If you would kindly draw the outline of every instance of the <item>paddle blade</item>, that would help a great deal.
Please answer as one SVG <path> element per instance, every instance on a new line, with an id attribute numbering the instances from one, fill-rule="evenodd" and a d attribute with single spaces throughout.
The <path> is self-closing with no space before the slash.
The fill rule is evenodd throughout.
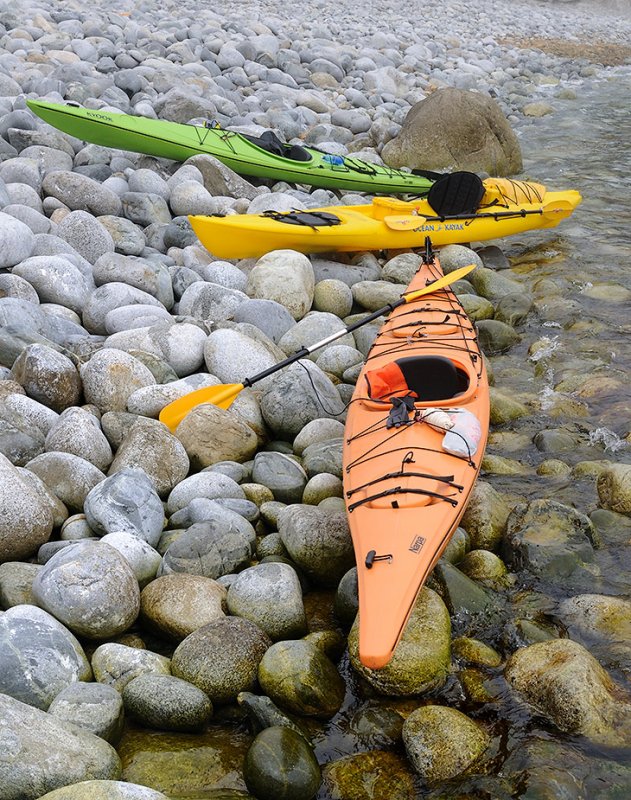
<path id="1" fill-rule="evenodd" d="M 447 286 L 459 280 L 465 276 L 475 268 L 476 264 L 469 264 L 453 271 L 431 283 L 422 289 L 402 295 L 402 299 L 407 303 L 415 300 L 424 295 L 430 294 Z"/>
<path id="2" fill-rule="evenodd" d="M 204 387 L 189 393 L 165 406 L 160 413 L 159 418 L 171 431 L 175 430 L 185 416 L 196 406 L 202 404 L 212 404 L 224 409 L 228 408 L 244 387 L 244 384 L 222 384 L 210 387 Z"/>
<path id="3" fill-rule="evenodd" d="M 426 221 L 426 218 L 421 216 L 408 214 L 406 215 L 389 215 L 384 217 L 383 221 L 389 229 L 399 231 L 414 231 L 422 227 Z"/>

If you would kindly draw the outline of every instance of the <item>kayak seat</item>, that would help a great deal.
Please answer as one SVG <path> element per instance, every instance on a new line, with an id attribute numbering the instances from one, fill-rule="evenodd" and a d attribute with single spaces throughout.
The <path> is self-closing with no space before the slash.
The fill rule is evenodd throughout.
<path id="1" fill-rule="evenodd" d="M 252 143 L 270 153 L 276 155 L 296 161 L 310 161 L 312 157 L 306 149 L 298 145 L 292 145 L 282 142 L 276 134 L 272 131 L 265 131 L 260 137 L 256 137 L 248 135 L 242 134 L 243 137 Z"/>
<path id="2" fill-rule="evenodd" d="M 399 397 L 411 395 L 419 402 L 428 402 L 447 401 L 465 393 L 469 386 L 468 374 L 456 366 L 450 359 L 442 356 L 411 356 L 396 360 L 382 367 L 366 372 L 365 377 L 368 389 L 368 398 L 372 400 L 387 400 L 394 396 Z"/>
<path id="3" fill-rule="evenodd" d="M 402 372 L 409 389 L 418 396 L 419 401 L 432 401 L 449 400 L 465 392 L 469 385 L 468 375 L 463 371 L 458 369 L 450 359 L 442 356 L 410 356 L 396 361 Z"/>
<path id="4" fill-rule="evenodd" d="M 481 203 L 485 190 L 482 180 L 474 173 L 463 171 L 459 171 L 445 175 L 435 182 L 430 189 L 427 196 L 427 202 L 436 214 L 440 216 L 460 215 L 475 212 Z"/>

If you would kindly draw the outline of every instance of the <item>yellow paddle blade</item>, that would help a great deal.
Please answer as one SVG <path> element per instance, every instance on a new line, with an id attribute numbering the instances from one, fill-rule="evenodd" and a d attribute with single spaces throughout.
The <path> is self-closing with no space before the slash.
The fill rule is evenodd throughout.
<path id="1" fill-rule="evenodd" d="M 243 383 L 237 384 L 221 384 L 216 386 L 204 387 L 189 393 L 165 406 L 160 413 L 159 418 L 171 431 L 175 430 L 185 416 L 196 406 L 202 404 L 212 404 L 224 409 L 228 408 L 244 387 Z"/>
<path id="2" fill-rule="evenodd" d="M 406 215 L 389 215 L 384 217 L 383 221 L 389 229 L 399 231 L 413 231 L 422 227 L 426 223 L 426 218 L 422 216 L 408 214 Z"/>
<path id="3" fill-rule="evenodd" d="M 423 288 L 413 292 L 403 294 L 402 297 L 406 303 L 410 302 L 424 295 L 430 294 L 451 284 L 462 278 L 477 267 L 475 264 L 469 264 L 453 271 L 445 275 Z"/>

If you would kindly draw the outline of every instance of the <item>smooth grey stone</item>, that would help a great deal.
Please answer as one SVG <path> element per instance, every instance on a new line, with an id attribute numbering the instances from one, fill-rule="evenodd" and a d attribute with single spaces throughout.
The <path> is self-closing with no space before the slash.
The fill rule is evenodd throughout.
<path id="1" fill-rule="evenodd" d="M 152 170 L 140 168 L 133 171 L 128 177 L 129 191 L 137 193 L 156 194 L 161 196 L 168 201 L 170 194 L 170 190 L 166 180 Z"/>
<path id="2" fill-rule="evenodd" d="M 219 472 L 231 478 L 238 483 L 242 483 L 248 481 L 251 476 L 251 461 L 249 465 L 233 461 L 220 461 L 206 468 L 201 472 Z"/>
<path id="3" fill-rule="evenodd" d="M 199 497 L 192 500 L 184 507 L 172 514 L 169 521 L 170 526 L 189 527 L 196 523 L 211 520 L 221 515 L 221 509 L 225 508 L 240 515 L 253 524 L 259 517 L 258 507 L 249 501 L 240 499 L 228 498 L 206 499 L 208 498 Z"/>
<path id="4" fill-rule="evenodd" d="M 245 494 L 239 485 L 230 477 L 218 471 L 204 471 L 183 480 L 170 492 L 167 503 L 167 510 L 170 515 L 189 505 L 191 501 L 201 498 L 212 500 L 220 498 L 228 498 L 245 499 Z"/>
<path id="5" fill-rule="evenodd" d="M 0 617 L 0 696 L 6 695 L 45 711 L 54 698 L 61 690 L 74 681 L 91 679 L 92 675 L 89 663 L 81 646 L 77 640 L 64 625 L 44 610 L 33 605 L 17 605 L 7 610 Z"/>
<path id="6" fill-rule="evenodd" d="M 312 265 L 316 283 L 326 279 L 334 279 L 342 281 L 351 287 L 356 283 L 362 281 L 371 281 L 380 280 L 382 276 L 382 269 L 376 258 L 372 254 L 368 254 L 359 258 L 356 263 L 347 264 L 315 257 L 312 258 Z"/>
<path id="7" fill-rule="evenodd" d="M 124 218 L 110 215 L 102 215 L 98 217 L 101 223 L 111 235 L 114 242 L 116 252 L 123 255 L 140 256 L 146 246 L 146 238 L 141 228 L 131 221 Z"/>
<path id="8" fill-rule="evenodd" d="M 73 211 L 78 210 L 89 212 L 95 216 L 108 215 L 119 216 L 122 207 L 121 200 L 118 195 L 95 180 L 78 172 L 58 171 L 47 173 L 42 182 L 42 192 L 57 198 Z"/>
<path id="9" fill-rule="evenodd" d="M 138 358 L 119 350 L 108 348 L 96 352 L 81 368 L 81 376 L 86 401 L 95 405 L 103 413 L 109 411 L 125 411 L 128 397 L 141 387 L 156 385 L 156 381 L 152 373 Z"/>
<path id="10" fill-rule="evenodd" d="M 108 334 L 112 334 L 132 329 L 150 327 L 161 321 L 172 321 L 172 317 L 166 309 L 158 306 L 153 306 L 139 304 L 119 307 L 110 310 L 105 317 L 105 327 Z"/>
<path id="11" fill-rule="evenodd" d="M 95 262 L 93 269 L 94 281 L 97 286 L 116 282 L 125 283 L 151 295 L 157 299 L 165 308 L 170 309 L 174 301 L 173 290 L 170 275 L 166 267 L 132 256 L 127 256 L 117 253 L 106 253 Z"/>
<path id="12" fill-rule="evenodd" d="M 14 606 L 23 605 L 36 605 L 32 593 L 32 582 L 41 568 L 38 564 L 14 561 L 8 561 L 0 564 L 0 608 L 6 610 Z"/>
<path id="13" fill-rule="evenodd" d="M 60 256 L 36 256 L 25 260 L 14 267 L 13 273 L 27 280 L 35 289 L 42 303 L 57 303 L 70 309 L 77 313 L 81 313 L 94 286 L 92 282 L 86 281 L 79 269 L 66 259 Z"/>
<path id="14" fill-rule="evenodd" d="M 315 442 L 307 446 L 302 453 L 302 463 L 307 475 L 311 478 L 321 473 L 327 473 L 332 474 L 341 479 L 343 471 L 342 458 L 342 452 L 343 438 L 336 438 L 321 442 Z"/>
<path id="15" fill-rule="evenodd" d="M 153 547 L 157 546 L 164 524 L 164 510 L 160 499 L 152 483 L 146 474 L 138 469 L 126 468 L 107 478 L 93 488 L 85 498 L 84 509 L 86 520 L 92 530 L 101 536 L 114 532 L 127 532 L 145 541 Z"/>
<path id="16" fill-rule="evenodd" d="M 51 230 L 51 222 L 47 217 L 36 210 L 27 205 L 10 203 L 3 207 L 3 213 L 7 214 L 14 217 L 28 226 L 34 234 L 47 233 Z"/>
<path id="17" fill-rule="evenodd" d="M 285 333 L 279 342 L 279 346 L 288 356 L 304 347 L 308 347 L 336 333 L 342 333 L 345 329 L 344 323 L 333 314 L 327 312 L 311 311 Z M 346 333 L 334 341 L 336 345 L 345 345 L 355 347 L 355 341 L 352 333 Z M 325 350 L 319 349 L 307 357 L 315 361 Z"/>
<path id="18" fill-rule="evenodd" d="M 190 316 L 200 320 L 210 320 L 215 322 L 231 318 L 237 307 L 248 300 L 247 295 L 240 291 L 223 287 L 218 284 L 203 282 L 195 282 L 186 289 L 179 302 L 179 314 Z"/>
<path id="19" fill-rule="evenodd" d="M 256 683 L 258 664 L 271 643 L 267 635 L 254 624 L 247 620 L 234 617 L 223 617 L 209 623 L 190 634 L 175 650 L 172 661 L 173 674 L 192 683 L 206 693 L 214 704 L 233 702 L 241 691 L 252 691 Z M 207 658 L 209 651 L 214 653 L 213 659 Z"/>
<path id="20" fill-rule="evenodd" d="M 265 563 L 246 569 L 239 573 L 229 589 L 227 599 L 228 610 L 233 615 L 248 619 L 253 622 L 260 628 L 274 641 L 302 637 L 307 631 L 307 625 L 300 582 L 296 573 L 289 565 L 281 563 Z"/>
<path id="21" fill-rule="evenodd" d="M 3 721 L 4 739 L 13 745 L 5 750 L 5 757 L 0 764 L 0 783 L 7 797 L 23 800 L 35 800 L 44 793 L 86 780 L 94 779 L 115 780 L 121 776 L 121 762 L 113 747 L 103 740 L 71 724 L 5 695 L 0 693 L 0 717 Z"/>
<path id="22" fill-rule="evenodd" d="M 102 285 L 92 292 L 83 310 L 83 322 L 85 326 L 91 333 L 106 334 L 105 318 L 111 310 L 125 306 L 138 304 L 154 306 L 163 309 L 164 305 L 155 297 L 147 292 L 123 282 L 113 281 Z"/>
<path id="23" fill-rule="evenodd" d="M 15 380 L 23 386 L 31 398 L 59 412 L 78 403 L 81 393 L 81 381 L 75 365 L 68 357 L 44 345 L 32 344 L 24 349 L 12 366 L 12 374 Z"/>
<path id="24" fill-rule="evenodd" d="M 0 505 L 2 512 L 0 519 L 0 562 L 9 561 L 32 556 L 40 545 L 49 540 L 53 527 L 53 516 L 46 502 L 29 483 L 23 480 L 18 470 L 5 455 L 0 453 Z"/>
<path id="25" fill-rule="evenodd" d="M 113 547 L 121 553 L 132 569 L 141 589 L 155 578 L 157 572 L 161 562 L 161 555 L 144 540 L 133 534 L 121 531 L 116 531 L 103 536 L 101 541 Z"/>
<path id="26" fill-rule="evenodd" d="M 57 228 L 57 235 L 66 241 L 82 256 L 93 265 L 99 257 L 105 253 L 115 251 L 114 242 L 110 234 L 104 226 L 88 212 L 77 210 L 70 213 L 60 222 Z"/>
<path id="27" fill-rule="evenodd" d="M 12 273 L 4 273 L 0 275 L 0 297 L 10 297 L 27 301 L 35 304 L 39 304 L 39 296 L 31 284 L 24 278 Z"/>
<path id="28" fill-rule="evenodd" d="M 307 482 L 307 475 L 299 463 L 288 455 L 276 452 L 260 452 L 255 456 L 252 473 L 252 478 L 254 482 L 262 484 L 272 490 L 275 499 L 288 504 L 300 501 Z"/>
<path id="29" fill-rule="evenodd" d="M 111 475 L 128 468 L 136 468 L 142 470 L 149 478 L 159 496 L 164 497 L 189 473 L 190 462 L 184 446 L 163 423 L 152 419 L 138 418 L 119 448 L 109 470 Z"/>
<path id="30" fill-rule="evenodd" d="M 186 164 L 195 166 L 203 176 L 204 185 L 212 196 L 226 196 L 236 198 L 252 199 L 259 194 L 259 190 L 242 177 L 234 172 L 220 161 L 210 155 L 202 154 L 189 158 Z"/>
<path id="31" fill-rule="evenodd" d="M 34 234 L 28 226 L 14 217 L 0 211 L 0 268 L 12 267 L 30 257 L 35 244 Z M 10 200 L 15 203 L 14 198 Z"/>
<path id="32" fill-rule="evenodd" d="M 124 714 L 123 703 L 120 693 L 112 687 L 98 683 L 85 683 L 77 682 L 69 685 L 58 694 L 50 705 L 48 711 L 53 717 L 75 725 L 112 744 L 116 744 L 122 735 Z"/>
<path id="33" fill-rule="evenodd" d="M 88 538 L 93 538 L 94 533 L 87 522 L 84 514 L 75 514 L 68 517 L 61 526 L 60 539 L 67 541 L 76 541 Z"/>
<path id="34" fill-rule="evenodd" d="M 129 191 L 121 196 L 123 215 L 134 223 L 142 227 L 145 227 L 155 222 L 167 224 L 171 221 L 171 214 L 164 198 L 159 194 Z"/>
<path id="35" fill-rule="evenodd" d="M 198 245 L 198 239 L 186 217 L 178 217 L 165 227 L 162 235 L 163 239 L 164 248 L 177 247 L 183 249 L 189 246 Z"/>
<path id="36" fill-rule="evenodd" d="M 176 572 L 203 576 L 215 579 L 247 566 L 252 555 L 255 542 L 255 532 L 249 522 L 239 515 L 226 509 L 222 509 L 221 517 L 194 524 L 173 542 L 164 553 L 160 574 L 167 575 Z"/>
<path id="37" fill-rule="evenodd" d="M 248 299 L 236 308 L 233 317 L 234 321 L 248 323 L 254 325 L 266 334 L 276 345 L 286 332 L 295 325 L 295 320 L 286 308 L 273 300 L 257 299 Z"/>
<path id="38" fill-rule="evenodd" d="M 51 541 L 44 544 L 40 547 L 37 553 L 37 563 L 40 565 L 44 565 L 54 556 L 59 552 L 74 544 L 74 541 L 63 541 Z M 97 538 L 92 536 L 89 540 L 93 541 L 97 541 Z"/>
<path id="39" fill-rule="evenodd" d="M 61 452 L 45 452 L 26 464 L 26 468 L 35 473 L 57 497 L 71 509 L 82 510 L 86 496 L 92 488 L 105 479 L 103 472 L 86 460 L 73 454 Z"/>
<path id="40" fill-rule="evenodd" d="M 201 730 L 211 717 L 213 712 L 213 706 L 208 696 L 200 689 L 189 682 L 176 677 L 146 674 L 136 677 L 125 686 L 122 695 L 127 715 L 142 725 L 160 730 L 195 732 Z"/>
<path id="41" fill-rule="evenodd" d="M 74 632 L 87 638 L 98 639 L 115 636 L 127 630 L 138 616 L 140 605 L 140 593 L 137 580 L 129 564 L 116 549 L 100 542 L 82 541 L 71 545 L 58 553 L 47 563 L 34 581 L 33 592 L 39 604 L 52 613 Z"/>
<path id="42" fill-rule="evenodd" d="M 0 327 L 7 329 L 13 334 L 33 337 L 31 341 L 40 341 L 36 336 L 44 337 L 59 345 L 67 346 L 89 335 L 84 328 L 68 320 L 47 314 L 36 305 L 27 301 L 12 297 L 0 297 Z"/>

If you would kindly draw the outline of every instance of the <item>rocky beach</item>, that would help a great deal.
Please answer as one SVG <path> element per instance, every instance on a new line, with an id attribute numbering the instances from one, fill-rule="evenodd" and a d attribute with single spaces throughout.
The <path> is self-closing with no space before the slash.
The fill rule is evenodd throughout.
<path id="1" fill-rule="evenodd" d="M 0 0 L 0 800 L 402 800 L 426 798 L 621 800 L 631 794 L 631 416 L 629 402 L 628 171 L 631 167 L 631 18 L 619 5 L 559 0 L 336 4 L 329 2 L 206 2 Z M 394 251 L 310 256 L 279 249 L 258 259 L 218 260 L 198 242 L 186 215 L 252 213 L 370 202 L 369 195 L 240 177 L 208 154 L 181 163 L 86 143 L 48 126 L 25 103 L 38 98 L 184 123 L 211 120 L 255 137 L 271 128 L 284 140 L 391 166 L 517 175 L 585 194 L 584 205 L 558 228 L 494 242 L 446 246 L 439 254 L 445 273 L 474 262 L 477 268 L 454 289 L 476 327 L 491 375 L 491 434 L 480 477 L 460 526 L 419 597 L 394 657 L 384 669 L 370 670 L 358 661 L 357 575 L 342 492 L 342 447 L 346 407 L 382 319 L 366 325 L 241 393 L 228 410 L 200 404 L 172 431 L 157 419 L 165 405 L 196 389 L 241 381 L 401 296 L 419 265 L 419 253 Z M 460 107 L 439 97 L 484 99 L 508 130 L 499 151 L 492 136 L 473 154 L 457 150 Z M 434 105 L 442 150 L 405 122 L 410 109 L 424 101 Z"/>

